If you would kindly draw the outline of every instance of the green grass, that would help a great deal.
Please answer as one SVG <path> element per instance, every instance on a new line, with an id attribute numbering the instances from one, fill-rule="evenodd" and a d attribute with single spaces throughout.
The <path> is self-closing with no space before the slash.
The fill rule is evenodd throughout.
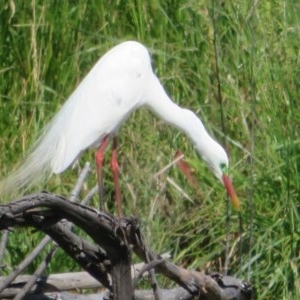
<path id="1" fill-rule="evenodd" d="M 300 185 L 299 169 L 300 137 L 299 90 L 300 86 L 299 75 L 300 4 L 295 1 L 254 1 L 234 4 L 224 1 L 151 1 L 83 1 L 76 4 L 72 1 L 32 1 L 7 1 L 0 7 L 0 132 L 0 173 L 3 178 L 22 158 L 39 133 L 99 57 L 115 44 L 128 39 L 140 40 L 151 50 L 155 70 L 172 98 L 182 106 L 193 109 L 201 118 L 210 132 L 220 141 L 226 140 L 226 145 L 231 161 L 231 170 L 237 192 L 243 205 L 242 213 L 243 237 L 238 239 L 240 229 L 239 216 L 233 211 L 227 236 L 232 254 L 229 267 L 230 274 L 251 280 L 257 291 L 258 299 L 300 299 L 299 273 L 300 237 L 299 197 Z M 196 154 L 187 138 L 175 129 L 168 126 L 145 110 L 135 112 L 119 133 L 122 195 L 124 199 L 125 213 L 139 215 L 149 242 L 157 252 L 172 251 L 176 262 L 185 266 L 212 271 L 222 271 L 224 267 L 226 238 L 226 197 L 223 189 Z M 172 160 L 177 149 L 184 152 L 187 160 L 194 169 L 199 185 L 199 192 L 191 186 L 175 166 L 155 182 L 153 175 Z M 11 235 L 10 246 L 14 250 L 6 255 L 6 263 L 12 268 L 28 250 L 28 234 L 34 240 L 39 238 L 27 231 L 22 235 L 19 230 L 17 235 Z M 67 195 L 76 180 L 77 170 L 69 170 L 60 177 L 53 177 L 44 187 L 51 191 Z M 224 120 L 222 124 L 217 85 L 216 52 L 217 54 Z M 63 272 L 61 252 L 52 263 L 49 272 Z M 167 181 L 167 176 L 174 180 L 195 202 L 190 202 Z M 105 182 L 109 195 L 113 193 L 111 174 L 106 165 Z M 79 162 L 82 167 L 87 159 L 93 163 L 94 152 L 89 150 Z M 90 187 L 95 183 L 95 175 L 91 174 L 89 181 Z M 77 268 L 68 260 L 68 269 Z"/>

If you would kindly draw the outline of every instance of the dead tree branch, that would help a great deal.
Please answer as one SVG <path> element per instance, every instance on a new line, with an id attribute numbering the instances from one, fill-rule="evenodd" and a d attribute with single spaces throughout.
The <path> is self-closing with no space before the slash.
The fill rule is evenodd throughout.
<path id="1" fill-rule="evenodd" d="M 163 259 L 148 248 L 145 244 L 136 218 L 116 218 L 103 212 L 67 200 L 59 196 L 43 192 L 43 193 L 27 196 L 18 201 L 0 207 L 0 229 L 5 229 L 16 226 L 31 226 L 46 233 L 50 237 L 84 269 L 103 284 L 107 289 L 116 293 L 120 299 L 126 299 L 125 295 L 131 295 L 131 273 L 130 268 L 131 250 L 144 261 L 148 262 L 147 258 L 160 263 L 154 264 L 154 269 L 177 283 L 192 295 L 206 299 L 233 299 L 233 295 L 240 296 L 236 299 L 250 299 L 246 287 L 240 280 L 230 277 L 211 277 L 195 271 L 190 271 L 177 266 L 167 260 Z M 82 229 L 94 240 L 95 244 L 90 243 L 72 232 L 68 226 L 64 226 L 62 219 L 66 219 Z M 117 282 L 123 282 L 126 277 L 127 288 Z"/>

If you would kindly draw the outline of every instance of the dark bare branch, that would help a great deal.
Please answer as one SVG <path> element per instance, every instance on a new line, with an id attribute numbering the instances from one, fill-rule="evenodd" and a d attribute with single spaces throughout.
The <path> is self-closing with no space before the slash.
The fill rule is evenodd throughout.
<path id="1" fill-rule="evenodd" d="M 161 260 L 160 256 L 156 254 L 146 247 L 139 228 L 138 220 L 135 218 L 115 218 L 110 215 L 76 203 L 72 203 L 61 197 L 52 194 L 42 193 L 25 197 L 21 200 L 5 206 L 1 206 L 0 228 L 5 228 L 16 225 L 28 226 L 29 225 L 45 232 L 49 235 L 70 255 L 80 264 L 79 258 L 84 258 L 81 264 L 86 270 L 86 264 L 98 267 L 97 272 L 98 275 L 99 265 L 103 268 L 102 264 L 106 254 L 110 263 L 104 266 L 104 273 L 109 272 L 113 273 L 113 266 L 123 264 L 124 268 L 121 273 L 119 268 L 115 276 L 119 276 L 120 280 L 129 273 L 127 263 L 129 259 L 130 262 L 130 248 L 144 261 L 153 260 Z M 225 285 L 228 278 L 217 279 L 195 271 L 189 271 L 175 265 L 167 260 L 162 260 L 161 263 L 155 266 L 156 270 L 177 283 L 185 289 L 192 295 L 207 297 L 205 299 L 231 299 L 227 296 L 234 294 L 239 295 L 243 291 L 244 287 L 242 282 L 233 278 L 229 286 Z M 95 241 L 99 248 L 91 254 L 88 250 L 91 246 L 81 246 L 86 243 L 83 239 L 76 236 L 67 228 L 58 223 L 62 218 L 65 218 L 83 229 Z M 76 249 L 76 251 L 69 249 L 71 248 Z M 107 282 L 104 286 L 108 287 Z M 68 250 L 68 245 L 71 245 Z"/>

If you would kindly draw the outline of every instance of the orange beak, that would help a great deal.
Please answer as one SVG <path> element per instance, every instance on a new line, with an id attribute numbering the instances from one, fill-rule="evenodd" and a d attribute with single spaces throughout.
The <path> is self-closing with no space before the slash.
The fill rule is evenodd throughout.
<path id="1" fill-rule="evenodd" d="M 228 196 L 230 197 L 233 204 L 235 208 L 239 211 L 241 210 L 241 208 L 239 200 L 234 189 L 230 179 L 228 175 L 223 174 L 222 177 L 223 183 L 226 189 Z"/>

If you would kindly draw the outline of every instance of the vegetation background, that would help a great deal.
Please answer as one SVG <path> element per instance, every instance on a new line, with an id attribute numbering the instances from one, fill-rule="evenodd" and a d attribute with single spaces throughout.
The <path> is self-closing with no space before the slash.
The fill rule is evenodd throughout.
<path id="1" fill-rule="evenodd" d="M 100 56 L 113 46 L 125 40 L 138 40 L 148 47 L 152 55 L 154 68 L 170 96 L 180 105 L 194 110 L 206 125 L 207 129 L 226 147 L 231 159 L 231 173 L 244 210 L 239 214 L 228 206 L 224 190 L 197 155 L 186 137 L 145 110 L 137 111 L 121 129 L 119 133 L 121 184 L 125 213 L 139 215 L 150 245 L 157 252 L 171 251 L 175 262 L 189 268 L 223 272 L 251 281 L 257 292 L 257 299 L 300 299 L 299 260 L 300 251 L 299 206 L 300 177 L 299 142 L 300 116 L 299 112 L 300 38 L 300 2 L 291 0 L 254 1 L 157 0 L 103 1 L 99 0 L 81 1 L 2 1 L 0 7 L 0 169 L 1 177 L 5 177 L 24 156 L 40 132 Z M 3 273 L 7 274 L 40 239 L 39 234 L 21 230 L 15 234 L 11 234 L 9 247 L 5 257 Z M 77 178 L 77 173 L 87 160 L 94 162 L 94 151 L 89 151 L 82 157 L 78 166 L 60 176 L 55 176 L 42 188 L 67 196 Z M 197 189 L 189 183 L 175 165 L 157 178 L 156 173 L 172 161 L 178 148 L 183 152 L 199 184 Z M 61 251 L 51 264 L 48 273 L 76 270 L 76 266 Z M 107 163 L 105 174 L 105 182 L 110 212 L 114 210 L 112 177 Z M 94 172 L 90 177 L 85 192 L 96 183 Z M 218 95 L 218 82 L 222 99 Z M 35 266 L 31 266 L 27 271 L 31 272 Z"/>

